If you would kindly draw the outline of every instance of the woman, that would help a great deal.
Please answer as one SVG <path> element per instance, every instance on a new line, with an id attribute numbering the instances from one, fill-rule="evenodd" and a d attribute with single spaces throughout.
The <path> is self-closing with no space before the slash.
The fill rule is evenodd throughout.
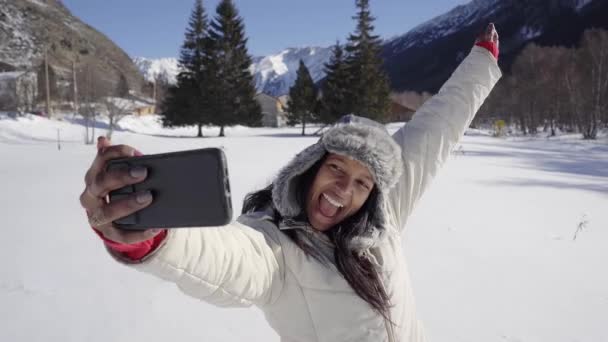
<path id="1" fill-rule="evenodd" d="M 111 222 L 149 205 L 153 199 L 148 192 L 109 205 L 104 199 L 109 191 L 146 179 L 146 169 L 134 169 L 129 172 L 105 173 L 104 164 L 111 159 L 139 153 L 130 146 L 112 146 L 102 137 L 98 142 L 99 152 L 85 178 L 86 186 L 80 201 L 87 211 L 91 225 L 105 242 L 110 254 L 123 263 L 173 282 L 186 294 L 219 306 L 259 306 L 270 324 L 285 341 L 425 341 L 422 328 L 416 317 L 412 292 L 402 251 L 401 232 L 413 208 L 501 75 L 497 65 L 498 37 L 492 23 L 478 39 L 471 52 L 438 93 L 418 110 L 411 121 L 390 137 L 384 126 L 369 120 L 350 115 L 328 130 L 317 143 L 305 149 L 286 165 L 268 188 L 249 195 L 245 200 L 243 213 L 236 222 L 223 227 L 198 229 L 152 230 L 141 232 L 123 232 L 113 227 Z"/>

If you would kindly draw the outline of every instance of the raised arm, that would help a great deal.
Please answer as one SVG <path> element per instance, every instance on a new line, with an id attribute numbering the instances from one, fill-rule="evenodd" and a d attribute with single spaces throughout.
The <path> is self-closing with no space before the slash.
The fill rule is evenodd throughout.
<path id="1" fill-rule="evenodd" d="M 453 147 L 461 138 L 480 107 L 501 76 L 501 72 L 497 64 L 498 37 L 492 23 L 484 34 L 436 95 L 430 99 L 416 112 L 411 121 L 407 123 L 392 136 L 402 148 L 404 171 L 399 181 L 389 194 L 389 199 L 391 215 L 399 229 L 403 230 L 407 220 L 417 202 L 449 155 Z"/>

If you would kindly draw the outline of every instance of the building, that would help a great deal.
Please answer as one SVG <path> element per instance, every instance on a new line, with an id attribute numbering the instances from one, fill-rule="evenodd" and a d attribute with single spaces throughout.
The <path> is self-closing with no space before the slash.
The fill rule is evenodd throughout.
<path id="1" fill-rule="evenodd" d="M 391 99 L 391 103 L 387 121 L 392 122 L 406 122 L 410 120 L 415 112 L 415 110 L 411 108 L 397 102 Z"/>
<path id="2" fill-rule="evenodd" d="M 154 114 L 156 113 L 156 103 L 154 99 L 150 98 L 131 94 L 130 98 L 134 101 L 133 114 L 138 116 Z"/>
<path id="3" fill-rule="evenodd" d="M 10 72 L 0 72 L 0 111 L 16 111 L 21 112 L 32 111 L 34 108 L 35 102 L 37 95 L 37 76 L 35 72 L 31 71 L 14 71 Z"/>
<path id="4" fill-rule="evenodd" d="M 287 121 L 285 112 L 284 107 L 279 99 L 263 93 L 258 93 L 255 98 L 261 106 L 263 118 L 262 119 L 262 125 L 266 127 L 281 127 L 285 126 Z"/>
<path id="5" fill-rule="evenodd" d="M 133 96 L 129 96 L 129 98 L 110 97 L 106 97 L 102 100 L 106 108 L 105 109 L 106 115 L 111 110 L 122 115 L 130 114 L 139 116 L 153 114 L 155 113 L 155 104 L 148 99 Z"/>

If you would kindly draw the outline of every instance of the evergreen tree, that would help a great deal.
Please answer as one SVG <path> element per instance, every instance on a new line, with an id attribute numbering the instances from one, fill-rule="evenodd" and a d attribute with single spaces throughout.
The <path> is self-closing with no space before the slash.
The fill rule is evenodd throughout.
<path id="1" fill-rule="evenodd" d="M 208 22 L 201 0 L 196 0 L 185 35 L 185 39 L 180 52 L 179 64 L 181 71 L 177 77 L 177 85 L 169 88 L 166 98 L 161 106 L 164 126 L 181 126 L 194 124 L 198 126 L 198 137 L 202 137 L 202 126 L 210 122 L 208 106 L 209 95 L 203 90 L 206 82 L 205 77 L 208 50 L 207 41 Z"/>
<path id="2" fill-rule="evenodd" d="M 348 54 L 347 67 L 350 79 L 347 99 L 346 103 L 352 104 L 352 110 L 354 114 L 371 118 L 380 121 L 384 119 L 390 109 L 390 85 L 386 74 L 382 68 L 382 61 L 380 57 L 381 41 L 377 35 L 373 35 L 374 26 L 372 24 L 375 19 L 371 14 L 369 7 L 369 0 L 356 0 L 357 14 L 354 18 L 357 22 L 357 26 L 355 32 L 349 36 L 346 50 Z"/>
<path id="3" fill-rule="evenodd" d="M 198 125 L 198 137 L 202 137 L 202 124 L 198 124 L 196 121 L 195 112 L 196 114 L 195 108 L 198 102 L 196 98 L 198 94 L 198 88 L 191 79 L 182 79 L 180 82 L 178 78 L 179 84 L 175 85 L 169 86 L 166 96 L 160 107 L 162 117 L 163 125 L 169 127 L 180 126 L 184 126 L 196 124 Z"/>
<path id="4" fill-rule="evenodd" d="M 319 120 L 324 123 L 329 124 L 333 123 L 342 116 L 352 112 L 351 104 L 347 103 L 348 98 L 347 91 L 350 81 L 345 59 L 343 47 L 338 41 L 332 50 L 332 56 L 329 62 L 325 64 L 326 77 L 321 87 L 321 91 L 322 97 L 319 110 Z"/>
<path id="5" fill-rule="evenodd" d="M 243 20 L 239 15 L 234 3 L 230 0 L 222 0 L 218 5 L 216 10 L 217 14 L 211 24 L 209 36 L 210 53 L 208 57 L 208 68 L 206 72 L 207 81 L 205 90 L 210 99 L 210 110 L 214 113 L 210 121 L 214 124 L 220 126 L 219 136 L 224 136 L 224 128 L 238 123 L 253 126 L 261 125 L 261 107 L 255 98 L 256 92 L 253 82 L 253 77 L 250 72 L 251 58 L 248 53 Z"/>
<path id="6" fill-rule="evenodd" d="M 314 112 L 316 103 L 316 92 L 314 83 L 308 69 L 305 65 L 302 60 L 300 60 L 297 72 L 297 78 L 294 85 L 290 88 L 289 93 L 287 120 L 288 125 L 302 124 L 302 135 L 305 135 L 305 131 L 306 123 L 309 123 L 315 120 Z"/>
<path id="7" fill-rule="evenodd" d="M 119 80 L 114 93 L 115 97 L 126 98 L 129 96 L 129 86 L 127 80 L 125 76 L 121 71 L 119 75 Z"/>

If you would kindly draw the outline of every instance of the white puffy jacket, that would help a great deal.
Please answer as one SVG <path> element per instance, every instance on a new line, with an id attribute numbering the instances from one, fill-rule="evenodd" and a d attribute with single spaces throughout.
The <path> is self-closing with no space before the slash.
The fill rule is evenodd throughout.
<path id="1" fill-rule="evenodd" d="M 143 272 L 150 273 L 174 283 L 186 294 L 221 307 L 256 305 L 261 308 L 270 324 L 285 342 L 316 341 L 320 342 L 355 341 L 385 341 L 389 339 L 385 322 L 367 303 L 357 296 L 342 276 L 334 269 L 325 266 L 308 256 L 271 222 L 264 212 L 239 217 L 237 221 L 227 226 L 212 228 L 170 230 L 163 244 L 139 263 L 135 264 L 114 253 L 115 258 Z M 391 317 L 396 326 L 393 334 L 398 341 L 424 341 L 423 329 L 417 318 L 406 262 L 402 250 L 403 246 L 401 232 L 414 206 L 469 125 L 475 114 L 501 75 L 498 65 L 492 55 L 484 48 L 474 47 L 439 92 L 419 109 L 411 121 L 392 135 L 403 150 L 404 172 L 396 187 L 391 190 L 387 215 L 391 225 L 387 239 L 370 251 L 380 265 L 383 282 L 392 304 Z"/>

